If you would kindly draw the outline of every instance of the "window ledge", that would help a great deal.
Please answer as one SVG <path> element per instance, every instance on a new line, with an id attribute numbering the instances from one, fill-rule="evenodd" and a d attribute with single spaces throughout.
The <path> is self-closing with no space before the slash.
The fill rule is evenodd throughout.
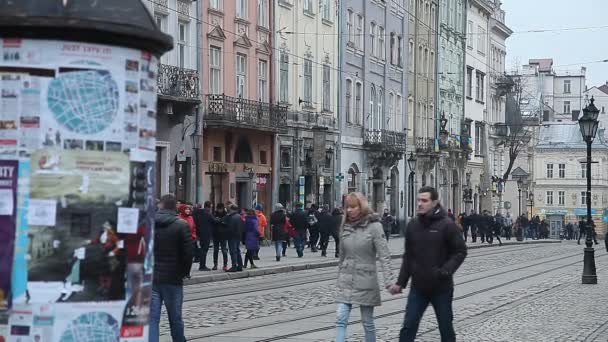
<path id="1" fill-rule="evenodd" d="M 334 25 L 333 21 L 332 21 L 328 19 L 323 18 L 322 21 L 323 24 L 327 26 L 332 27 Z"/>
<path id="2" fill-rule="evenodd" d="M 470 96 L 466 96 L 466 99 L 471 100 L 472 100 L 474 99 Z"/>
<path id="3" fill-rule="evenodd" d="M 481 104 L 485 104 L 485 102 L 484 101 L 476 100 L 475 101 L 475 102 Z"/>
<path id="4" fill-rule="evenodd" d="M 265 27 L 266 26 L 257 25 L 257 30 L 264 33 L 269 34 L 270 32 L 269 28 Z"/>
<path id="5" fill-rule="evenodd" d="M 308 10 L 304 10 L 303 13 L 305 15 L 313 19 L 315 18 L 315 13 L 312 12 Z"/>
<path id="6" fill-rule="evenodd" d="M 360 57 L 364 57 L 365 54 L 364 51 L 357 49 L 355 51 L 355 55 L 359 56 Z"/>
<path id="7" fill-rule="evenodd" d="M 293 4 L 285 0 L 279 0 L 278 2 L 279 6 L 281 6 L 289 10 L 293 8 Z"/>
<path id="8" fill-rule="evenodd" d="M 208 11 L 209 14 L 211 14 L 223 17 L 224 16 L 224 12 L 220 9 L 209 8 Z"/>
<path id="9" fill-rule="evenodd" d="M 238 24 L 238 23 L 246 25 L 249 25 L 250 23 L 249 21 L 244 18 L 239 17 L 235 17 L 234 22 Z"/>

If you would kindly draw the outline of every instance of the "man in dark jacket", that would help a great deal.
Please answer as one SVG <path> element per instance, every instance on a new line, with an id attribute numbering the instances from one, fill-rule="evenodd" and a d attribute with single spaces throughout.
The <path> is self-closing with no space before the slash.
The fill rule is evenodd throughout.
<path id="1" fill-rule="evenodd" d="M 280 202 L 275 205 L 275 211 L 271 215 L 270 220 L 270 224 L 272 239 L 274 243 L 276 255 L 276 261 L 280 261 L 281 255 L 285 257 L 286 249 L 286 242 L 289 238 L 288 233 L 285 229 L 287 219 L 284 207 Z"/>
<path id="2" fill-rule="evenodd" d="M 199 256 L 199 271 L 211 271 L 206 265 L 206 261 L 212 236 L 212 232 L 216 223 L 216 221 L 211 212 L 211 202 L 207 200 L 204 204 L 202 209 L 200 208 L 195 209 L 192 214 L 197 230 L 197 237 L 200 243 Z"/>
<path id="3" fill-rule="evenodd" d="M 228 270 L 227 263 L 228 265 L 228 245 L 226 235 L 225 233 L 226 227 L 223 221 L 223 219 L 227 214 L 223 203 L 219 203 L 216 205 L 216 209 L 214 213 L 215 223 L 212 233 L 213 243 L 213 261 L 214 265 L 212 270 L 218 270 L 219 253 L 220 249 L 222 253 L 223 265 L 223 270 L 226 271 Z"/>
<path id="4" fill-rule="evenodd" d="M 294 241 L 298 257 L 302 257 L 305 246 L 306 237 L 306 233 L 309 225 L 308 220 L 308 215 L 303 209 L 303 204 L 299 202 L 296 206 L 296 211 L 292 215 L 290 219 L 293 226 L 296 232 L 296 236 L 294 237 Z"/>
<path id="5" fill-rule="evenodd" d="M 326 257 L 327 247 L 328 247 L 330 234 L 332 233 L 334 222 L 331 214 L 329 211 L 329 205 L 324 205 L 321 212 L 320 211 L 317 217 L 318 219 L 318 224 L 320 232 L 321 238 L 320 244 L 321 246 L 321 256 Z"/>
<path id="6" fill-rule="evenodd" d="M 450 219 L 439 203 L 437 191 L 431 187 L 422 187 L 419 191 L 417 199 L 417 217 L 408 224 L 406 231 L 405 251 L 399 277 L 397 283 L 390 288 L 391 293 L 395 294 L 401 292 L 411 277 L 412 283 L 408 299 L 404 321 L 400 334 L 399 342 L 414 342 L 421 318 L 429 303 L 433 305 L 438 322 L 442 342 L 456 342 L 452 320 L 453 316 L 452 306 L 453 296 L 453 275 L 467 256 L 467 249 L 459 229 L 454 221 Z"/>
<path id="7" fill-rule="evenodd" d="M 226 227 L 227 237 L 232 266 L 227 272 L 239 272 L 243 270 L 243 263 L 240 248 L 240 243 L 243 230 L 243 222 L 240 215 L 238 206 L 232 203 L 229 207 L 229 213 L 222 219 Z"/>
<path id="8" fill-rule="evenodd" d="M 179 219 L 177 215 L 177 201 L 173 195 L 166 195 L 161 198 L 162 208 L 157 211 L 155 219 L 153 287 L 150 310 L 150 341 L 155 342 L 159 340 L 159 326 L 161 311 L 161 307 L 164 302 L 169 317 L 172 340 L 180 342 L 186 341 L 184 334 L 184 324 L 182 318 L 183 290 L 183 279 L 189 276 L 193 257 L 193 247 L 190 229 L 186 221 Z"/>

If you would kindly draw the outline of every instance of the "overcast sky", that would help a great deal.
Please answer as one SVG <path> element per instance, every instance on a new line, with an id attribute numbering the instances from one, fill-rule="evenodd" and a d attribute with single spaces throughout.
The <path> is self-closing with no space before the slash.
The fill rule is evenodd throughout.
<path id="1" fill-rule="evenodd" d="M 516 64 L 526 64 L 530 58 L 553 58 L 554 64 L 554 69 L 578 69 L 582 66 L 587 66 L 587 83 L 588 87 L 601 85 L 608 80 L 608 63 L 590 63 L 588 62 L 608 59 L 608 21 L 606 20 L 608 12 L 608 0 L 503 0 L 503 8 L 506 12 L 506 24 L 515 32 L 507 41 L 507 70 L 512 70 Z M 602 28 L 579 30 L 538 33 L 516 33 L 520 31 L 546 29 L 555 29 L 592 27 L 607 26 Z M 577 63 L 585 64 L 570 65 Z"/>

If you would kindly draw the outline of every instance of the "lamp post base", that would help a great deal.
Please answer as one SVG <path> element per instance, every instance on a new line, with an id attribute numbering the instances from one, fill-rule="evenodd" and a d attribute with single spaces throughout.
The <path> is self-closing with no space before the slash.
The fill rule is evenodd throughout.
<path id="1" fill-rule="evenodd" d="M 582 278 L 582 284 L 597 284 L 597 277 L 595 264 L 594 253 L 594 247 L 586 247 L 584 250 L 584 268 Z"/>

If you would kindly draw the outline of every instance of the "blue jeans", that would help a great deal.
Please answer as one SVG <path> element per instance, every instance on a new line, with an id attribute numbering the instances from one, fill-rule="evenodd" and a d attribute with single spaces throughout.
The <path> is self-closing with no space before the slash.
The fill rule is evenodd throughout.
<path id="1" fill-rule="evenodd" d="M 305 230 L 303 231 L 297 231 L 295 236 L 294 239 L 294 243 L 299 256 L 304 251 L 306 242 L 306 232 Z"/>
<path id="2" fill-rule="evenodd" d="M 232 239 L 228 241 L 228 242 L 231 259 L 232 267 L 235 268 L 242 268 L 243 266 L 243 262 L 241 253 L 240 248 L 240 241 L 235 239 Z"/>
<path id="3" fill-rule="evenodd" d="M 276 257 L 281 257 L 282 253 L 282 250 L 284 241 L 280 240 L 282 241 L 274 241 L 275 249 L 276 253 Z"/>
<path id="4" fill-rule="evenodd" d="M 453 293 L 453 288 L 437 294 L 427 295 L 414 288 L 411 288 L 408 297 L 404 322 L 400 332 L 399 342 L 414 342 L 416 337 L 420 321 L 429 303 L 433 306 L 437 319 L 442 342 L 455 342 L 456 340 L 453 325 L 453 313 L 452 309 Z"/>
<path id="5" fill-rule="evenodd" d="M 182 317 L 183 291 L 183 286 L 179 285 L 161 284 L 153 284 L 150 311 L 150 315 L 149 342 L 159 342 L 159 325 L 161 313 L 161 309 L 163 301 L 167 310 L 170 326 L 171 335 L 174 342 L 185 342 L 186 340 L 184 333 L 184 323 Z"/>
<path id="6" fill-rule="evenodd" d="M 352 308 L 352 304 L 339 303 L 337 309 L 337 323 L 336 321 L 337 331 L 336 342 L 344 342 L 346 337 L 346 330 L 350 313 Z M 365 342 L 375 342 L 376 340 L 375 328 L 373 314 L 374 306 L 360 306 L 361 318 L 365 333 Z"/>

